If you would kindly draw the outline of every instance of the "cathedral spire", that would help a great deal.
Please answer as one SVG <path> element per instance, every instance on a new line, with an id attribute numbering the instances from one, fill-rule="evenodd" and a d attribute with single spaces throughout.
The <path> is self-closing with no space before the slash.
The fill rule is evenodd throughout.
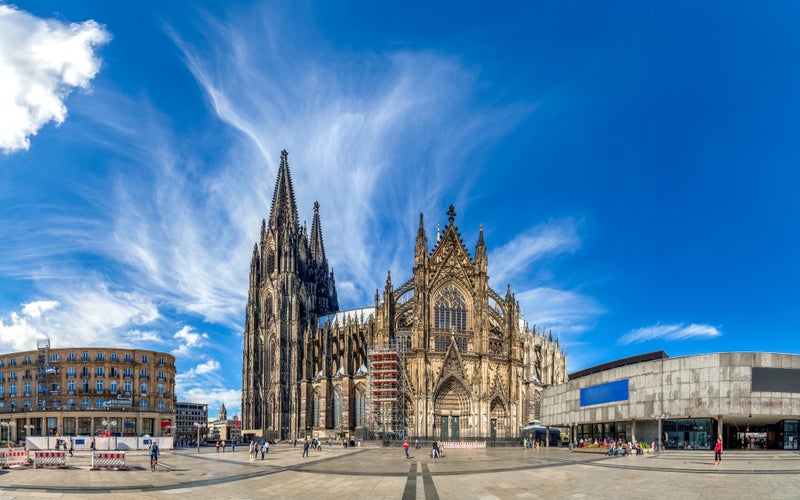
<path id="1" fill-rule="evenodd" d="M 475 259 L 475 264 L 478 269 L 483 272 L 486 273 L 488 269 L 488 260 L 484 240 L 483 231 L 483 227 L 481 223 L 479 230 L 479 235 L 478 242 L 476 246 Z"/>
<path id="2" fill-rule="evenodd" d="M 288 164 L 288 152 L 284 149 L 281 153 L 281 160 L 276 181 L 269 221 L 271 227 L 276 227 L 284 223 L 288 223 L 291 229 L 295 230 L 298 226 L 298 216 L 296 204 L 291 177 Z"/>
<path id="3" fill-rule="evenodd" d="M 428 248 L 427 239 L 424 228 L 423 213 L 420 213 L 418 233 L 417 235 L 415 249 L 415 265 L 424 265 L 427 260 Z"/>
<path id="4" fill-rule="evenodd" d="M 314 207 L 314 211 L 312 223 L 311 238 L 310 244 L 311 248 L 311 256 L 316 262 L 320 264 L 326 261 L 321 225 L 319 213 L 319 203 L 315 200 Z"/>

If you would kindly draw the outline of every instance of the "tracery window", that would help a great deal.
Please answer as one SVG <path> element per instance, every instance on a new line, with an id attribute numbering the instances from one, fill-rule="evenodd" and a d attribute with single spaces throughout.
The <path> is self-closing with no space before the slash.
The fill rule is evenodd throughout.
<path id="1" fill-rule="evenodd" d="M 467 322 L 467 314 L 466 301 L 462 293 L 454 284 L 450 283 L 437 293 L 434 304 L 434 329 L 441 331 L 451 331 L 462 332 L 466 330 Z"/>

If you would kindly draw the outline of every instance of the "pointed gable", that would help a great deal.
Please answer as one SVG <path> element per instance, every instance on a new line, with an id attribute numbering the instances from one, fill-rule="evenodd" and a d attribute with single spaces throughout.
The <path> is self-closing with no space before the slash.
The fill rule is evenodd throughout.
<path id="1" fill-rule="evenodd" d="M 457 228 L 454 224 L 455 212 L 454 208 L 451 204 L 448 211 L 449 222 L 441 238 L 437 243 L 432 252 L 429 261 L 433 276 L 431 283 L 434 287 L 439 283 L 452 279 L 466 283 L 473 265 L 468 251 Z"/>

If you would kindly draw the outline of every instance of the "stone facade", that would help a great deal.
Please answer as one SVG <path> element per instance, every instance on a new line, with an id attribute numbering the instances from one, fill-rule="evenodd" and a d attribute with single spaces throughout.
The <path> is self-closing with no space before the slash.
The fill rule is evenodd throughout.
<path id="1" fill-rule="evenodd" d="M 782 421 L 794 421 L 800 418 L 800 355 L 752 353 L 721 353 L 662 359 L 623 366 L 580 377 L 563 384 L 547 388 L 544 392 L 542 424 L 569 428 L 576 425 L 615 422 L 627 423 L 627 437 L 648 441 L 658 441 L 658 426 L 665 421 L 711 419 L 717 434 L 732 442 L 737 431 L 761 429 L 767 434 Z M 592 387 L 627 380 L 627 394 L 625 398 L 598 404 L 582 405 L 581 392 Z M 777 374 L 796 381 L 793 390 L 789 379 L 787 392 L 763 391 L 754 385 L 754 369 L 778 369 Z M 776 444 L 779 440 L 777 434 L 771 438 Z"/>
<path id="2" fill-rule="evenodd" d="M 455 223 L 456 211 L 450 206 L 447 225 L 430 249 L 421 213 L 413 258 L 412 277 L 396 287 L 387 275 L 382 294 L 376 291 L 373 307 L 339 313 L 333 273 L 329 271 L 322 238 L 319 205 L 315 204 L 311 235 L 299 226 L 287 158 L 283 151 L 269 220 L 263 222 L 260 241 L 253 250 L 244 339 L 242 404 L 244 432 L 287 438 L 312 434 L 324 437 L 368 436 L 376 429 L 370 390 L 369 354 L 386 348 L 401 353 L 399 382 L 403 431 L 415 436 L 434 436 L 448 439 L 516 437 L 521 427 L 535 419 L 540 408 L 542 387 L 566 381 L 566 355 L 552 335 L 525 323 L 510 286 L 502 296 L 488 285 L 489 265 L 481 228 L 473 258 L 463 243 Z"/>
<path id="3" fill-rule="evenodd" d="M 0 416 L 4 429 L 11 427 L 10 439 L 20 439 L 26 436 L 73 435 L 93 435 L 107 431 L 113 435 L 169 435 L 175 423 L 175 358 L 170 354 L 148 350 L 117 348 L 68 348 L 50 349 L 48 341 L 46 347 L 38 350 L 0 355 Z"/>

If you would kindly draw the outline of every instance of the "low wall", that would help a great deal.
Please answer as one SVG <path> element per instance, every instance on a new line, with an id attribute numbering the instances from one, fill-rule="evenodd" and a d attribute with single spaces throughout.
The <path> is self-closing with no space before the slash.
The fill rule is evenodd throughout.
<path id="1" fill-rule="evenodd" d="M 94 437 L 95 449 L 99 451 L 110 450 L 147 450 L 150 444 L 154 441 L 163 449 L 173 449 L 173 437 L 167 437 L 154 438 L 150 437 L 115 437 Z M 91 450 L 92 436 L 62 437 L 51 437 L 30 437 L 26 438 L 26 447 L 30 450 L 54 450 L 58 439 L 66 443 L 69 448 L 69 440 L 73 439 L 73 446 L 74 450 Z"/>

